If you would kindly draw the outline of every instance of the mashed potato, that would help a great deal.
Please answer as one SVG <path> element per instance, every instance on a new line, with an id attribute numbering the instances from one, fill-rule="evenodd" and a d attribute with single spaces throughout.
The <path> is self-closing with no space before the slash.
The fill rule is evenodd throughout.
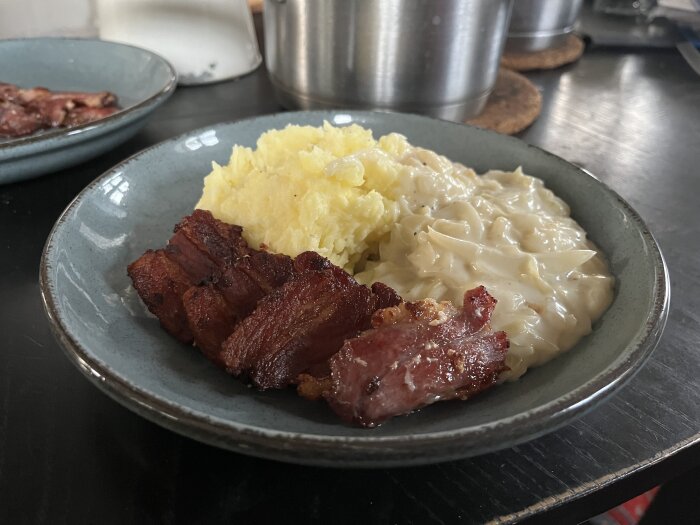
<path id="1" fill-rule="evenodd" d="M 323 127 L 293 126 L 264 133 L 258 141 L 256 150 L 235 145 L 228 165 L 220 166 L 214 163 L 212 172 L 205 178 L 203 194 L 196 207 L 211 211 L 214 216 L 222 221 L 243 226 L 245 239 L 253 246 L 263 244 L 273 251 L 295 256 L 304 251 L 313 250 L 350 272 L 364 254 L 368 253 L 389 230 L 397 218 L 398 209 L 396 187 L 403 168 L 395 154 L 407 144 L 400 135 L 389 135 L 376 142 L 370 131 L 356 125 L 338 128 L 326 123 Z"/>
<path id="2" fill-rule="evenodd" d="M 204 193 L 198 205 L 224 221 L 242 225 L 248 241 L 253 245 L 264 243 L 272 250 L 294 256 L 305 250 L 315 250 L 352 273 L 366 285 L 379 280 L 395 288 L 407 301 L 429 297 L 461 304 L 465 290 L 483 284 L 498 301 L 491 326 L 507 333 L 511 343 L 506 362 L 510 368 L 500 379 L 516 379 L 531 366 L 540 365 L 573 346 L 580 338 L 591 331 L 592 323 L 601 316 L 612 300 L 614 280 L 597 248 L 587 238 L 586 233 L 569 215 L 569 207 L 544 186 L 542 181 L 521 172 L 491 171 L 482 176 L 431 151 L 410 145 L 402 135 L 391 134 L 374 141 L 371 132 L 355 125 L 338 129 L 326 123 L 322 128 L 292 126 L 262 135 L 255 150 L 235 146 L 229 166 L 217 166 L 205 180 Z"/>

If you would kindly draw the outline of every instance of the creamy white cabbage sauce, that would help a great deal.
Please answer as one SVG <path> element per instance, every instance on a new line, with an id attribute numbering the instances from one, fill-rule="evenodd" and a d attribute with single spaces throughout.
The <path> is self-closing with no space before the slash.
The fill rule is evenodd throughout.
<path id="1" fill-rule="evenodd" d="M 592 322 L 599 318 L 612 301 L 614 282 L 602 255 L 583 230 L 571 217 L 568 206 L 543 185 L 541 180 L 524 174 L 520 169 L 513 172 L 492 171 L 480 176 L 470 169 L 428 150 L 410 146 L 394 134 L 391 140 L 403 142 L 392 157 L 403 166 L 397 188 L 392 188 L 399 207 L 398 219 L 389 233 L 379 244 L 379 260 L 368 261 L 356 278 L 367 285 L 379 280 L 393 287 L 408 301 L 430 297 L 462 305 L 464 291 L 483 284 L 498 301 L 492 320 L 493 329 L 506 331 L 511 343 L 507 359 L 509 370 L 500 377 L 504 380 L 515 380 L 530 367 L 542 364 L 570 348 L 583 336 L 591 331 Z"/>

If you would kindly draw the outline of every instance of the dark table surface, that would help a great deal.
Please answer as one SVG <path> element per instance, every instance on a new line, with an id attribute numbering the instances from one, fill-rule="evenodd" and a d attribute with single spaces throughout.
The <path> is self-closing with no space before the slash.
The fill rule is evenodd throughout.
<path id="1" fill-rule="evenodd" d="M 651 360 L 618 395 L 571 425 L 518 447 L 466 460 L 427 467 L 368 471 L 309 468 L 247 457 L 206 446 L 163 429 L 131 413 L 99 392 L 69 363 L 53 339 L 44 316 L 37 278 L 42 245 L 59 213 L 85 185 L 120 160 L 159 141 L 201 126 L 279 111 L 264 69 L 233 82 L 179 89 L 136 137 L 105 155 L 81 165 L 31 181 L 0 187 L 0 496 L 0 523 L 212 523 L 216 522 L 269 523 L 304 519 L 311 522 L 432 523 L 509 523 L 525 518 L 535 522 L 576 523 L 700 464 L 700 205 L 700 79 L 674 50 L 590 49 L 575 66 L 528 75 L 543 92 L 544 106 L 540 119 L 520 137 L 587 168 L 627 199 L 645 219 L 658 240 L 668 262 L 672 285 L 671 313 L 665 333 Z"/>

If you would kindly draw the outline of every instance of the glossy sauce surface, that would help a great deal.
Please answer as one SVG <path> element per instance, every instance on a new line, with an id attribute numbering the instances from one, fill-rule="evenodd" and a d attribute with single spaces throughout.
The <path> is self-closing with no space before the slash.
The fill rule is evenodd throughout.
<path id="1" fill-rule="evenodd" d="M 506 331 L 511 342 L 507 360 L 508 370 L 500 379 L 517 379 L 531 366 L 542 364 L 568 349 L 591 330 L 592 322 L 599 318 L 612 301 L 614 280 L 603 257 L 581 227 L 571 218 L 568 205 L 546 188 L 542 180 L 526 175 L 519 169 L 512 172 L 490 171 L 482 176 L 429 150 L 412 146 L 400 135 L 388 135 L 379 141 L 393 141 L 395 150 L 404 169 L 395 190 L 399 207 L 398 218 L 386 239 L 379 245 L 379 261 L 368 261 L 365 271 L 356 276 L 363 283 L 381 281 L 393 287 L 406 299 L 415 301 L 428 297 L 460 304 L 466 290 L 482 285 L 498 300 L 492 321 L 493 329 Z"/>

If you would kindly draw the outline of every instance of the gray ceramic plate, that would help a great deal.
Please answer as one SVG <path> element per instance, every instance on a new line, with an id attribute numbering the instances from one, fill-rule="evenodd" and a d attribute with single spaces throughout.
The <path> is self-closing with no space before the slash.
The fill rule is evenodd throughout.
<path id="1" fill-rule="evenodd" d="M 469 456 L 514 445 L 562 426 L 612 394 L 640 368 L 659 340 L 668 312 L 669 284 L 659 247 L 637 214 L 615 193 L 588 174 L 561 159 L 518 140 L 474 128 L 417 116 L 364 112 L 301 112 L 277 114 L 198 130 L 147 149 L 110 170 L 87 187 L 63 213 L 47 242 L 41 265 L 41 288 L 52 329 L 69 357 L 92 382 L 122 404 L 158 424 L 198 440 L 243 453 L 307 464 L 365 466 L 420 464 Z M 345 426 L 324 404 L 302 401 L 292 390 L 261 393 L 248 388 L 208 362 L 196 350 L 178 344 L 159 327 L 158 321 L 146 312 L 126 275 L 126 266 L 148 248 L 163 246 L 176 222 L 194 208 L 212 160 L 225 164 L 234 143 L 252 146 L 263 131 L 290 123 L 320 125 L 324 119 L 340 124 L 355 122 L 374 130 L 376 135 L 398 130 L 414 142 L 484 171 L 490 168 L 513 169 L 521 164 L 528 173 L 544 178 L 548 186 L 570 203 L 574 216 L 609 257 L 617 282 L 616 299 L 592 332 L 571 351 L 546 365 L 530 371 L 518 382 L 502 385 L 468 402 L 441 403 L 369 430 Z"/>
<path id="2" fill-rule="evenodd" d="M 162 58 L 146 50 L 126 45 L 86 39 L 38 38 L 34 39 L 0 40 L 0 82 L 12 83 L 24 87 L 41 86 L 60 91 L 111 91 L 117 95 L 122 110 L 101 120 L 68 129 L 55 129 L 26 137 L 11 139 L 0 139 L 0 184 L 32 178 L 76 164 L 98 155 L 130 138 L 145 124 L 147 116 L 171 95 L 177 84 L 176 73 L 170 64 Z"/>

